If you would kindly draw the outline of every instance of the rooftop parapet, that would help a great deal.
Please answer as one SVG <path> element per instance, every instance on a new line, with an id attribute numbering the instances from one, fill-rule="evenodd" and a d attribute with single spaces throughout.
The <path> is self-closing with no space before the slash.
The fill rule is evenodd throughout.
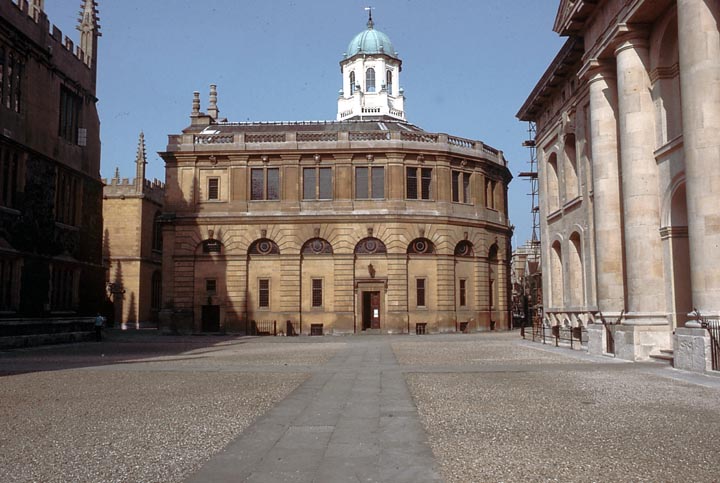
<path id="1" fill-rule="evenodd" d="M 334 126 L 332 121 L 306 121 L 295 123 L 284 122 L 270 123 L 219 123 L 216 130 L 207 129 L 199 133 L 188 133 L 169 136 L 167 150 L 173 152 L 204 152 L 221 150 L 236 151 L 263 150 L 356 148 L 379 149 L 385 148 L 441 151 L 484 158 L 503 166 L 507 166 L 507 160 L 503 157 L 503 152 L 485 144 L 481 141 L 462 138 L 443 133 L 430 133 L 419 130 L 397 131 L 382 130 L 364 131 L 322 130 L 292 130 L 292 126 Z M 232 127 L 264 127 L 285 127 L 290 129 L 245 132 Z"/>

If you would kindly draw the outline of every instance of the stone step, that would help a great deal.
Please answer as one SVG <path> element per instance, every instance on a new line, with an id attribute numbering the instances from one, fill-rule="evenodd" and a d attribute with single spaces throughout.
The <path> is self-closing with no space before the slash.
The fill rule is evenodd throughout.
<path id="1" fill-rule="evenodd" d="M 650 355 L 651 360 L 664 363 L 668 363 L 673 366 L 674 359 L 673 350 L 660 350 L 659 353 L 651 354 Z"/>

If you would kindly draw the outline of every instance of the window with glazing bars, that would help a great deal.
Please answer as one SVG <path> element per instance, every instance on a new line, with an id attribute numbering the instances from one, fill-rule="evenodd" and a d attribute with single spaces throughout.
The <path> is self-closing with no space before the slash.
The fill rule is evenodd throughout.
<path id="1" fill-rule="evenodd" d="M 384 199 L 384 167 L 357 167 L 355 171 L 355 185 L 356 199 Z"/>
<path id="2" fill-rule="evenodd" d="M 419 307 L 426 307 L 426 280 L 422 278 L 418 278 L 420 279 L 416 279 L 416 301 L 417 301 L 416 305 Z"/>
<path id="3" fill-rule="evenodd" d="M 323 283 L 322 279 L 312 279 L 312 307 L 322 307 L 323 303 Z"/>
<path id="4" fill-rule="evenodd" d="M 258 279 L 258 308 L 269 308 L 270 304 L 270 292 L 269 294 L 270 286 L 270 279 Z"/>
<path id="5" fill-rule="evenodd" d="M 470 203 L 470 179 L 471 173 L 458 171 L 452 171 L 452 198 L 453 202 L 466 203 Z"/>
<path id="6" fill-rule="evenodd" d="M 464 279 L 460 279 L 459 282 L 459 305 L 462 307 L 466 306 L 466 280 Z"/>
<path id="7" fill-rule="evenodd" d="M 219 192 L 219 178 L 208 178 L 208 189 L 207 200 L 219 200 L 220 195 Z"/>
<path id="8" fill-rule="evenodd" d="M 308 200 L 328 200 L 332 199 L 332 170 L 328 167 L 316 168 L 318 167 L 303 168 L 303 199 Z"/>
<path id="9" fill-rule="evenodd" d="M 431 187 L 432 185 L 432 168 L 406 167 L 406 183 L 407 199 L 417 199 L 428 200 L 432 199 Z"/>
<path id="10" fill-rule="evenodd" d="M 15 262 L 11 259 L 0 259 L 0 310 L 9 310 L 13 309 L 13 299 L 14 271 Z"/>
<path id="11" fill-rule="evenodd" d="M 80 115 L 82 100 L 79 96 L 73 93 L 67 88 L 62 85 L 60 95 L 59 130 L 59 136 L 68 141 L 74 143 L 78 143 L 78 131 L 80 119 Z"/>
<path id="12" fill-rule="evenodd" d="M 19 153 L 4 146 L 0 146 L 0 205 L 7 207 L 15 207 L 18 187 Z"/>
<path id="13" fill-rule="evenodd" d="M 369 68 L 366 72 L 366 92 L 371 93 L 375 92 L 376 88 L 375 87 L 375 71 L 373 68 Z"/>
<path id="14" fill-rule="evenodd" d="M 280 179 L 279 168 L 251 168 L 251 200 L 279 200 L 280 184 Z"/>

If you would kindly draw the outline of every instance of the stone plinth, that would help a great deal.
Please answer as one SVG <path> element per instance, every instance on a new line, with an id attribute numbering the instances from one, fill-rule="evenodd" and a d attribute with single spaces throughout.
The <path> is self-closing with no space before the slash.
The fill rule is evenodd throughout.
<path id="1" fill-rule="evenodd" d="M 615 327 L 614 335 L 615 347 L 615 354 L 617 358 L 632 361 L 641 361 L 650 360 L 650 352 L 655 352 L 660 349 L 668 349 L 672 347 L 671 332 L 667 325 L 619 325 Z"/>
<path id="2" fill-rule="evenodd" d="M 674 339 L 674 367 L 678 369 L 702 373 L 711 370 L 711 355 L 710 338 L 706 329 L 702 328 L 685 328 L 676 328 Z"/>
<path id="3" fill-rule="evenodd" d="M 602 324 L 589 324 L 587 328 L 588 340 L 588 353 L 595 355 L 603 355 L 607 353 L 606 349 L 607 345 L 606 343 L 605 328 Z"/>

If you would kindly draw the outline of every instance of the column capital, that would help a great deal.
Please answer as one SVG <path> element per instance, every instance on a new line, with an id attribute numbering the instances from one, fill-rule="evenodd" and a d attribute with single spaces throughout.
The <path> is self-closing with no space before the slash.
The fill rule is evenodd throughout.
<path id="1" fill-rule="evenodd" d="M 649 46 L 650 27 L 645 24 L 635 24 L 621 23 L 616 25 L 612 35 L 614 48 L 614 55 L 616 56 L 624 50 L 633 49 L 647 49 Z"/>
<path id="2" fill-rule="evenodd" d="M 587 60 L 578 72 L 577 77 L 590 83 L 601 80 L 608 79 L 616 79 L 616 63 L 614 60 L 593 58 Z"/>

